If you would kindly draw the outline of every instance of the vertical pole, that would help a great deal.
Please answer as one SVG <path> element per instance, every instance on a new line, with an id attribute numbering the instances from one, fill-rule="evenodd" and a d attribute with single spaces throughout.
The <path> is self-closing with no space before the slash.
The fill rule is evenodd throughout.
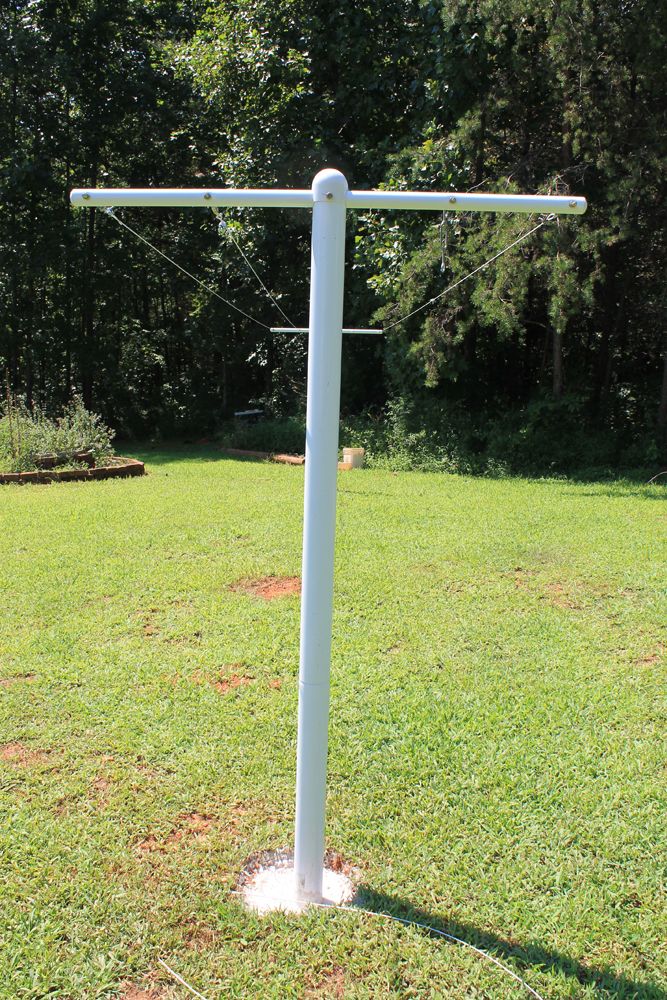
<path id="1" fill-rule="evenodd" d="M 296 893 L 299 898 L 321 899 L 323 872 L 333 586 L 337 465 L 341 360 L 347 179 L 338 171 L 329 169 L 319 172 L 312 184 L 313 191 L 305 480 L 296 797 L 295 860 Z"/>

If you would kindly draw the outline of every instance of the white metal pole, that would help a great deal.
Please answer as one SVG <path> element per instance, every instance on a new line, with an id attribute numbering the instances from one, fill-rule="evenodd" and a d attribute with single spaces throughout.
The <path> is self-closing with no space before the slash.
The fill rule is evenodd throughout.
<path id="1" fill-rule="evenodd" d="M 535 196 L 468 193 L 380 191 L 349 191 L 345 177 L 338 170 L 322 170 L 314 179 L 311 190 L 141 189 L 74 189 L 69 197 L 74 206 L 220 207 L 229 206 L 312 208 L 312 233 L 302 582 L 295 843 L 295 876 L 297 897 L 303 900 L 321 898 L 323 875 L 334 556 L 338 430 L 339 421 L 346 209 L 379 209 L 577 214 L 586 212 L 586 200 L 578 196 Z M 356 329 L 345 332 L 373 334 L 383 331 Z M 274 332 L 297 332 L 276 328 Z"/>
<path id="2" fill-rule="evenodd" d="M 332 619 L 338 437 L 339 421 L 347 181 L 339 171 L 329 169 L 319 172 L 312 183 L 313 192 L 305 478 L 297 763 L 295 846 L 295 873 L 297 897 L 315 899 L 322 896 Z"/>

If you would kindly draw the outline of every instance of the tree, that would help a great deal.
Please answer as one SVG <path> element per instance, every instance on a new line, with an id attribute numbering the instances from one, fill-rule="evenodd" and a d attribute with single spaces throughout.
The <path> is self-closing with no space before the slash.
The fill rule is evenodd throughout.
<path id="1" fill-rule="evenodd" d="M 138 433 L 209 429 L 238 407 L 259 398 L 279 412 L 297 412 L 303 405 L 306 345 L 298 337 L 276 344 L 268 334 L 172 269 L 100 212 L 72 212 L 67 191 L 75 184 L 305 185 L 322 166 L 340 166 L 355 187 L 388 186 L 584 193 L 591 204 L 586 217 L 546 224 L 514 249 L 387 333 L 384 346 L 359 338 L 345 343 L 343 407 L 350 413 L 397 396 L 422 420 L 426 403 L 459 415 L 462 425 L 486 424 L 486 440 L 502 434 L 505 418 L 576 411 L 578 424 L 607 437 L 611 462 L 633 441 L 646 452 L 665 445 L 664 304 L 667 136 L 665 45 L 667 13 L 655 0 L 620 6 L 600 0 L 564 0 L 548 8 L 532 0 L 316 4 L 293 0 L 180 1 L 12 0 L 0 10 L 0 182 L 5 210 L 0 219 L 0 362 L 14 390 L 50 408 L 59 407 L 75 388 L 121 430 Z M 474 270 L 538 221 L 505 217 L 368 216 L 351 225 L 345 318 L 359 323 L 374 314 L 391 323 Z M 236 247 L 240 246 L 285 312 L 301 325 L 306 320 L 310 220 L 295 213 L 224 212 L 228 236 L 221 239 L 211 213 L 151 213 L 147 210 L 124 214 L 147 238 L 264 324 L 279 318 Z"/>

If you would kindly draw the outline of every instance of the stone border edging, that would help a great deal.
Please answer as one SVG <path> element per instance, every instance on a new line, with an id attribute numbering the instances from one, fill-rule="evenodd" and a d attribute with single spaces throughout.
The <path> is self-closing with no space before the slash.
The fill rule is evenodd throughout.
<path id="1" fill-rule="evenodd" d="M 123 464 L 89 469 L 57 470 L 49 471 L 43 470 L 19 473 L 0 473 L 0 484 L 45 484 L 64 481 L 76 481 L 99 480 L 114 478 L 126 478 L 145 474 L 145 464 L 139 460 L 128 458 L 121 458 Z"/>

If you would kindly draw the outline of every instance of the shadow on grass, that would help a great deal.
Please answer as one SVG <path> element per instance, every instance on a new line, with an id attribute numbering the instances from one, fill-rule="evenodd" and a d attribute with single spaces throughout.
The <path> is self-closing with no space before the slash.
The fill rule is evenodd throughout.
<path id="1" fill-rule="evenodd" d="M 264 463 L 266 459 L 249 456 L 227 455 L 222 447 L 214 444 L 207 445 L 195 444 L 191 445 L 183 444 L 155 445 L 134 445 L 126 443 L 123 447 L 148 465 L 159 467 L 176 462 L 183 463 L 199 463 L 239 462 Z"/>
<path id="2" fill-rule="evenodd" d="M 667 500 L 667 474 L 649 486 L 648 479 L 655 475 L 655 470 L 626 470 L 592 469 L 567 474 L 511 473 L 460 473 L 465 478 L 478 479 L 482 481 L 505 480 L 519 480 L 537 485 L 562 486 L 565 494 L 569 487 L 574 487 L 577 496 L 628 498 L 633 497 L 656 500 Z M 222 445 L 213 441 L 209 443 L 177 441 L 166 441 L 154 445 L 142 443 L 125 442 L 117 443 L 117 450 L 121 453 L 136 456 L 149 465 L 160 468 L 173 462 L 190 463 L 242 462 L 261 463 L 266 459 L 226 454 Z M 390 465 L 378 467 L 378 471 L 385 472 L 392 471 Z M 593 487 L 590 492 L 579 488 L 587 485 Z M 426 470 L 427 474 L 432 474 L 438 470 Z"/>
<path id="3" fill-rule="evenodd" d="M 357 904 L 371 911 L 388 914 L 435 928 L 469 943 L 503 960 L 511 960 L 515 969 L 528 979 L 531 968 L 554 973 L 577 981 L 580 985 L 594 987 L 598 996 L 613 1000 L 667 1000 L 667 991 L 649 982 L 641 982 L 618 974 L 611 968 L 584 965 L 568 955 L 547 949 L 537 942 L 522 943 L 505 939 L 471 924 L 459 922 L 454 919 L 442 919 L 437 915 L 412 906 L 408 900 L 378 892 L 366 885 L 360 885 L 356 899 Z"/>
<path id="4" fill-rule="evenodd" d="M 634 497 L 646 500 L 656 500 L 667 501 L 667 490 L 663 489 L 662 493 L 656 491 L 650 486 L 643 488 L 637 484 L 632 485 L 626 482 L 619 482 L 614 489 L 610 486 L 609 490 L 599 489 L 592 491 L 575 490 L 571 495 L 575 495 L 579 497 L 603 497 L 621 499 L 626 499 Z"/>

